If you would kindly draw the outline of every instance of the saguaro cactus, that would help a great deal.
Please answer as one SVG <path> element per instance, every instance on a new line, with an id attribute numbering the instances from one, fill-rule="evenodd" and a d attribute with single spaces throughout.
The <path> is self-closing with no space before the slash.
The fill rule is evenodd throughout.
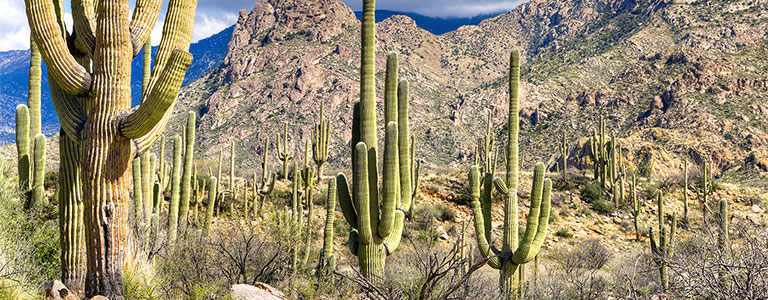
<path id="1" fill-rule="evenodd" d="M 352 130 L 353 157 L 352 155 L 353 179 L 352 195 L 350 195 L 346 177 L 342 174 L 337 175 L 337 193 L 345 218 L 353 229 L 349 235 L 349 248 L 357 257 L 362 274 L 374 281 L 383 274 L 386 258 L 398 248 L 402 235 L 405 213 L 409 211 L 412 203 L 411 165 L 407 159 L 410 155 L 407 119 L 408 113 L 407 84 L 404 82 L 398 83 L 397 74 L 397 55 L 393 53 L 388 54 L 385 90 L 385 130 L 382 197 L 381 207 L 379 203 L 377 135 L 376 130 L 375 77 L 374 57 L 375 43 L 375 0 L 365 0 L 362 25 L 361 92 L 361 101 L 355 105 Z M 403 90 L 399 92 L 399 85 L 403 85 Z"/>
<path id="2" fill-rule="evenodd" d="M 561 141 L 559 144 L 559 151 L 562 157 L 562 168 L 561 170 L 564 177 L 567 172 L 567 168 L 568 158 L 570 154 L 570 148 L 568 144 L 565 131 L 563 131 L 562 134 Z"/>
<path id="3" fill-rule="evenodd" d="M 287 124 L 284 124 L 282 139 L 283 141 L 281 145 L 281 137 L 279 134 L 277 140 L 277 145 L 278 157 L 282 162 L 282 170 L 281 179 L 288 179 L 288 165 L 289 161 L 293 158 L 293 153 L 288 145 L 288 139 Z"/>
<path id="4" fill-rule="evenodd" d="M 74 294 L 83 296 L 84 290 L 86 269 L 85 258 L 85 239 L 83 223 L 83 208 L 81 187 L 80 168 L 77 156 L 79 152 L 78 145 L 70 139 L 65 132 L 60 131 L 59 152 L 61 159 L 59 167 L 59 184 L 58 188 L 59 198 L 59 213 L 62 281 Z"/>
<path id="5" fill-rule="evenodd" d="M 203 230 L 205 234 L 209 233 L 211 227 L 217 196 L 218 179 L 215 177 L 211 177 L 209 183 L 208 190 L 209 188 L 208 196 L 208 200 L 206 208 L 206 213 Z"/>
<path id="6" fill-rule="evenodd" d="M 33 139 L 37 134 L 42 133 L 41 106 L 41 82 L 42 78 L 41 61 L 41 55 L 37 44 L 34 40 L 33 36 L 30 36 L 30 61 L 28 87 L 28 101 L 27 105 L 30 112 L 30 125 L 29 138 Z"/>
<path id="7" fill-rule="evenodd" d="M 171 177 L 171 198 L 169 206 L 169 217 L 168 221 L 169 225 L 169 240 L 172 242 L 176 241 L 179 215 L 179 207 L 181 183 L 181 174 L 182 170 L 181 166 L 182 162 L 181 160 L 182 146 L 181 136 L 174 136 L 173 153 L 173 173 Z"/>
<path id="8" fill-rule="evenodd" d="M 323 246 L 321 255 L 316 270 L 317 276 L 328 276 L 336 269 L 336 260 L 333 247 L 334 233 L 335 209 L 337 197 L 337 189 L 336 178 L 332 177 L 328 183 L 326 206 L 326 216 L 323 237 Z"/>
<path id="9" fill-rule="evenodd" d="M 724 198 L 720 200 L 719 205 L 719 218 L 718 222 L 719 224 L 718 228 L 719 230 L 718 243 L 722 252 L 729 248 L 729 234 L 728 232 L 730 219 L 729 221 L 728 204 L 728 200 Z"/>
<path id="10" fill-rule="evenodd" d="M 30 151 L 29 122 L 29 111 L 27 105 L 17 105 L 15 118 L 16 124 L 16 136 L 17 160 L 19 179 L 19 191 L 26 194 L 26 198 L 24 202 L 25 208 L 29 209 L 31 204 L 31 193 L 29 193 L 31 181 L 30 174 L 31 170 Z"/>
<path id="11" fill-rule="evenodd" d="M 688 170 L 688 161 L 684 159 L 684 168 L 683 175 L 684 179 L 683 200 L 683 206 L 684 210 L 683 217 L 683 222 L 684 226 L 688 226 L 688 212 L 689 200 L 688 193 L 689 189 Z"/>
<path id="12" fill-rule="evenodd" d="M 183 231 L 185 230 L 188 223 L 188 214 L 191 196 L 193 168 L 195 133 L 195 125 L 196 115 L 193 111 L 188 112 L 185 134 L 186 134 L 185 145 L 183 171 L 183 176 L 181 184 L 181 192 L 179 218 L 179 225 Z"/>
<path id="13" fill-rule="evenodd" d="M 701 166 L 701 173 L 702 171 L 700 182 L 701 186 L 699 192 L 700 196 L 699 198 L 702 205 L 702 211 L 704 220 L 706 221 L 708 214 L 711 210 L 708 204 L 708 200 L 709 196 L 713 193 L 713 186 L 708 169 L 708 163 L 705 158 Z"/>
<path id="14" fill-rule="evenodd" d="M 318 124 L 316 124 L 312 134 L 312 143 L 313 159 L 317 167 L 317 180 L 320 181 L 322 177 L 322 168 L 328 159 L 328 155 L 329 135 L 330 131 L 329 121 L 324 119 L 324 102 L 321 102 L 320 117 Z"/>
<path id="15" fill-rule="evenodd" d="M 83 187 L 84 218 L 88 264 L 85 295 L 89 297 L 99 294 L 112 299 L 123 300 L 123 283 L 121 267 L 125 244 L 126 204 L 129 200 L 128 185 L 130 177 L 127 171 L 133 158 L 145 152 L 161 135 L 170 116 L 185 72 L 193 57 L 188 53 L 197 1 L 175 0 L 169 1 L 163 34 L 145 101 L 137 109 L 131 110 L 130 75 L 131 61 L 149 36 L 160 11 L 159 0 L 138 0 L 133 15 L 128 11 L 128 0 L 86 1 L 73 1 L 72 9 L 74 33 L 70 39 L 62 28 L 56 6 L 52 1 L 38 0 L 25 0 L 27 15 L 32 34 L 51 75 L 63 96 L 53 97 L 62 127 L 69 137 L 80 144 Z M 93 60 L 93 71 L 77 62 L 88 58 Z"/>
<path id="16" fill-rule="evenodd" d="M 255 174 L 254 175 L 254 186 L 255 192 L 254 196 L 260 197 L 262 202 L 266 201 L 266 197 L 272 193 L 276 179 L 277 175 L 268 171 L 268 162 L 269 138 L 266 138 L 264 146 L 264 154 L 262 166 L 262 176 L 261 183 L 257 185 Z M 256 200 L 253 206 L 254 211 L 256 211 Z"/>
<path id="17" fill-rule="evenodd" d="M 39 209 L 45 204 L 45 189 L 44 185 L 45 171 L 46 139 L 43 134 L 37 134 L 34 139 L 34 164 L 32 180 L 32 184 L 31 203 L 30 208 Z"/>
<path id="18" fill-rule="evenodd" d="M 521 286 L 522 272 L 518 272 L 518 267 L 534 259 L 538 253 L 544 241 L 550 213 L 550 206 L 551 180 L 544 178 L 545 168 L 542 163 L 536 163 L 532 187 L 530 208 L 525 232 L 522 239 L 518 242 L 518 178 L 519 92 L 520 56 L 519 51 L 513 51 L 510 60 L 509 89 L 509 102 L 507 160 L 506 182 L 500 178 L 493 179 L 493 185 L 487 173 L 484 178 L 485 189 L 481 196 L 479 167 L 475 165 L 471 168 L 469 178 L 475 229 L 479 250 L 484 257 L 497 255 L 489 260 L 489 266 L 500 270 L 500 284 L 502 299 L 516 299 L 521 296 Z M 506 196 L 504 208 L 504 219 L 502 243 L 502 249 L 498 249 L 493 245 L 491 237 L 491 217 L 490 213 L 491 195 L 491 186 L 493 186 Z"/>
<path id="19" fill-rule="evenodd" d="M 637 180 L 636 175 L 633 174 L 632 179 L 630 183 L 630 197 L 632 201 L 632 208 L 631 213 L 633 217 L 633 222 L 635 230 L 636 240 L 640 241 L 639 229 L 639 225 L 638 220 L 640 213 L 640 208 L 641 204 L 637 198 Z"/>
<path id="20" fill-rule="evenodd" d="M 671 229 L 667 232 L 664 223 L 664 203 L 663 194 L 660 190 L 658 193 L 657 206 L 658 204 L 659 239 L 658 244 L 655 239 L 652 226 L 650 229 L 650 240 L 651 250 L 654 255 L 654 261 L 659 269 L 660 281 L 663 290 L 667 290 L 669 286 L 668 279 L 668 263 L 667 261 L 672 254 L 672 245 L 677 225 L 675 214 L 672 218 Z"/>

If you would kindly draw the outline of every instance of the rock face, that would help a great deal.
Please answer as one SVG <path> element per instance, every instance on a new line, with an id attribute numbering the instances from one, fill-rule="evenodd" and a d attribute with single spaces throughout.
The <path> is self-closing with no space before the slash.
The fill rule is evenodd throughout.
<path id="1" fill-rule="evenodd" d="M 60 281 L 56 280 L 57 281 L 50 281 L 43 284 L 42 289 L 42 293 L 46 300 L 60 300 L 65 299 L 70 300 L 71 298 L 65 298 L 68 296 L 73 296 L 67 287 Z"/>
<path id="2" fill-rule="evenodd" d="M 768 154 L 767 109 L 752 100 L 768 92 L 766 73 L 768 61 L 760 58 L 761 48 L 768 39 L 768 22 L 759 13 L 768 9 L 768 3 L 758 1 L 739 4 L 748 8 L 732 11 L 737 0 L 725 0 L 706 7 L 682 1 L 604 0 L 532 0 L 505 14 L 437 36 L 419 28 L 411 18 L 397 15 L 377 23 L 377 78 L 382 79 L 387 51 L 400 53 L 400 77 L 411 81 L 411 131 L 417 141 L 416 156 L 430 164 L 457 167 L 471 159 L 478 132 L 484 132 L 486 111 L 491 110 L 499 141 L 504 141 L 501 125 L 506 115 L 508 56 L 512 49 L 523 49 L 521 104 L 521 146 L 526 158 L 522 168 L 529 168 L 537 161 L 546 161 L 559 131 L 569 132 L 572 140 L 588 134 L 601 114 L 607 118 L 610 131 L 617 131 L 617 137 L 635 136 L 673 150 L 669 157 L 708 158 L 720 170 L 748 157 L 750 150 Z M 247 173 L 256 169 L 265 138 L 275 139 L 284 124 L 289 124 L 289 144 L 298 154 L 318 117 L 320 102 L 325 102 L 327 119 L 332 123 L 329 168 L 339 168 L 349 164 L 352 107 L 359 97 L 359 24 L 351 10 L 338 0 L 259 0 L 251 11 L 242 11 L 231 38 L 223 65 L 184 89 L 176 112 L 200 111 L 198 138 L 201 159 L 212 158 L 237 139 L 239 163 Z M 667 130 L 672 138 L 661 140 L 646 139 L 644 133 L 651 129 Z M 181 116 L 171 121 L 169 134 L 180 132 Z M 377 80 L 377 95 L 381 104 L 383 81 Z M 679 140 L 710 141 L 706 143 L 684 143 Z"/>
<path id="3" fill-rule="evenodd" d="M 257 283 L 255 286 L 242 284 L 237 284 L 232 286 L 231 291 L 231 297 L 235 300 L 283 300 L 287 299 L 283 293 L 276 289 L 264 283 Z"/>

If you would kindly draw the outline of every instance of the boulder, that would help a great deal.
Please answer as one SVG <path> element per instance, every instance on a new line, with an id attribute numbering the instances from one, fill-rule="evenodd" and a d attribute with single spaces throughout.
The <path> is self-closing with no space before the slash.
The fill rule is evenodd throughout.
<path id="1" fill-rule="evenodd" d="M 43 284 L 42 289 L 44 299 L 49 300 L 72 300 L 79 299 L 60 281 L 56 280 L 54 281 L 50 281 Z"/>
<path id="2" fill-rule="evenodd" d="M 257 281 L 256 285 L 236 284 L 231 287 L 231 295 L 234 300 L 283 300 L 287 299 L 283 293 L 267 284 L 258 282 Z"/>

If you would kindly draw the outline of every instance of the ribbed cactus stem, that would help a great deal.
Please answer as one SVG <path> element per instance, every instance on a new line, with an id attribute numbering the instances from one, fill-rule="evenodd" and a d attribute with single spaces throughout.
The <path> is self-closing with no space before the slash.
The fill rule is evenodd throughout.
<path id="1" fill-rule="evenodd" d="M 133 160 L 132 168 L 133 182 L 133 196 L 134 214 L 137 224 L 141 226 L 143 223 L 144 217 L 144 211 L 143 196 L 141 184 L 142 180 L 141 179 L 142 174 L 141 169 L 141 162 L 139 157 Z"/>
<path id="2" fill-rule="evenodd" d="M 166 188 L 167 183 L 166 172 L 165 151 L 166 141 L 165 136 L 162 136 L 160 140 L 160 152 L 158 157 L 159 161 L 159 170 L 158 175 L 159 173 L 158 179 L 160 183 L 161 189 L 161 190 Z"/>
<path id="3" fill-rule="evenodd" d="M 61 248 L 61 261 L 62 281 L 75 295 L 83 295 L 84 291 L 86 267 L 85 260 L 85 239 L 83 223 L 83 209 L 80 170 L 80 166 L 77 162 L 79 151 L 79 145 L 68 137 L 65 131 L 60 130 L 59 151 L 60 160 L 57 193 L 58 191 L 59 225 L 59 240 Z"/>
<path id="4" fill-rule="evenodd" d="M 41 83 L 42 77 L 41 62 L 41 54 L 37 45 L 33 38 L 30 39 L 30 61 L 28 87 L 28 98 L 27 105 L 29 109 L 30 119 L 29 138 L 32 139 L 38 134 L 42 133 L 41 102 Z"/>
<path id="5" fill-rule="evenodd" d="M 544 178 L 545 170 L 544 164 L 538 162 L 535 167 L 531 196 L 531 203 L 525 232 L 521 240 L 518 240 L 518 174 L 519 94 L 520 52 L 513 51 L 510 58 L 509 101 L 507 159 L 506 182 L 500 178 L 491 179 L 492 174 L 487 173 L 481 178 L 479 165 L 472 166 L 469 173 L 471 203 L 478 246 L 481 254 L 489 259 L 488 264 L 492 267 L 500 270 L 500 294 L 502 299 L 516 299 L 522 296 L 523 271 L 520 267 L 537 256 L 546 236 L 546 230 L 549 219 L 550 208 L 551 180 Z M 492 189 L 494 187 L 505 196 L 502 249 L 496 249 L 491 240 L 491 219 L 490 212 Z M 482 194 L 480 188 L 482 184 L 484 188 Z"/>
<path id="6" fill-rule="evenodd" d="M 41 209 L 45 204 L 45 189 L 44 185 L 45 171 L 46 141 L 44 134 L 37 134 L 34 139 L 34 162 L 32 190 L 31 205 L 29 206 L 35 209 Z"/>
<path id="7" fill-rule="evenodd" d="M 630 184 L 630 196 L 632 203 L 632 211 L 631 211 L 633 218 L 633 224 L 634 224 L 636 240 L 640 241 L 639 229 L 639 225 L 638 220 L 640 213 L 640 208 L 641 204 L 637 198 L 637 180 L 636 175 L 633 174 L 631 183 Z"/>
<path id="8" fill-rule="evenodd" d="M 333 245 L 334 235 L 335 210 L 337 195 L 336 197 L 337 190 L 336 177 L 331 177 L 328 183 L 326 202 L 326 213 L 325 224 L 323 234 L 323 246 L 321 255 L 316 270 L 317 276 L 330 276 L 335 269 L 335 259 Z"/>
<path id="9" fill-rule="evenodd" d="M 730 223 L 729 216 L 728 205 L 728 200 L 724 198 L 720 200 L 719 205 L 719 234 L 718 241 L 721 251 L 724 251 L 729 248 L 729 221 Z"/>
<path id="10" fill-rule="evenodd" d="M 176 241 L 179 221 L 179 209 L 182 169 L 182 138 L 178 135 L 174 137 L 173 152 L 173 172 L 171 180 L 171 198 L 169 208 L 169 239 L 172 243 Z"/>
<path id="11" fill-rule="evenodd" d="M 684 168 L 683 177 L 684 183 L 683 196 L 683 206 L 684 210 L 683 217 L 683 222 L 686 226 L 689 224 L 688 221 L 689 198 L 688 193 L 689 189 L 688 170 L 688 161 L 684 159 Z"/>
<path id="12" fill-rule="evenodd" d="M 30 121 L 29 110 L 27 106 L 22 104 L 16 107 L 15 122 L 16 120 L 16 136 L 17 158 L 19 181 L 19 191 L 26 196 L 24 202 L 26 209 L 29 209 L 31 204 L 31 195 L 30 188 L 31 180 L 30 176 L 31 168 L 30 145 L 30 138 L 29 134 L 30 128 Z"/>
<path id="13" fill-rule="evenodd" d="M 564 177 L 567 172 L 567 167 L 568 159 L 570 155 L 570 148 L 568 144 L 566 134 L 564 130 L 562 133 L 561 141 L 559 145 L 559 151 L 561 155 L 562 159 L 562 168 L 561 170 L 563 174 Z"/>
<path id="14" fill-rule="evenodd" d="M 282 162 L 282 171 L 281 178 L 286 179 L 288 178 L 288 163 L 292 160 L 293 156 L 293 152 L 289 150 L 288 141 L 288 137 L 287 124 L 284 124 L 283 133 L 282 138 L 279 134 L 277 140 L 278 157 Z"/>
<path id="15" fill-rule="evenodd" d="M 183 232 L 188 224 L 189 207 L 190 203 L 192 190 L 193 168 L 195 133 L 195 128 L 196 114 L 190 110 L 187 115 L 187 120 L 185 134 L 186 133 L 183 165 L 183 172 L 181 186 L 179 221 L 179 226 Z"/>
<path id="16" fill-rule="evenodd" d="M 702 204 L 702 211 L 704 219 L 707 220 L 708 213 L 710 210 L 708 203 L 708 197 L 712 194 L 713 190 L 713 186 L 711 181 L 709 172 L 708 167 L 708 163 L 705 158 L 701 166 L 702 173 L 701 178 L 700 196 L 700 200 Z"/>
<path id="17" fill-rule="evenodd" d="M 655 239 L 652 226 L 650 229 L 650 238 L 651 250 L 654 255 L 654 261 L 659 269 L 660 282 L 663 290 L 665 291 L 669 288 L 668 279 L 668 270 L 667 261 L 672 253 L 671 246 L 677 226 L 676 216 L 673 214 L 671 230 L 668 233 L 664 224 L 664 203 L 663 194 L 660 189 L 657 196 L 658 214 L 658 223 L 659 239 L 658 244 Z"/>
<path id="18" fill-rule="evenodd" d="M 322 177 L 322 171 L 323 165 L 328 161 L 328 152 L 330 128 L 329 121 L 325 120 L 324 115 L 324 102 L 321 102 L 320 113 L 320 120 L 315 126 L 312 136 L 312 143 L 313 159 L 317 167 L 317 180 L 320 181 Z"/>
<path id="19" fill-rule="evenodd" d="M 218 181 L 217 177 L 211 177 L 209 181 L 208 190 L 209 190 L 208 195 L 208 199 L 206 209 L 206 213 L 203 230 L 205 234 L 208 234 L 212 225 L 213 215 L 215 207 L 215 203 L 217 199 L 217 193 Z"/>

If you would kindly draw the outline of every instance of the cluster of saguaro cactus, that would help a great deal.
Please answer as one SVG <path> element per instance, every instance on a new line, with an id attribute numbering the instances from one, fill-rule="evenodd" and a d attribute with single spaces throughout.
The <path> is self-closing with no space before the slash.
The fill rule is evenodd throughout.
<path id="1" fill-rule="evenodd" d="M 563 131 L 562 134 L 561 140 L 558 147 L 560 155 L 561 155 L 562 159 L 562 168 L 561 170 L 564 177 L 567 172 L 567 167 L 568 159 L 570 155 L 570 148 L 567 139 L 565 131 Z"/>
<path id="2" fill-rule="evenodd" d="M 320 117 L 318 124 L 316 124 L 312 133 L 312 145 L 313 159 L 317 167 L 317 180 L 320 181 L 322 177 L 322 168 L 328 159 L 328 152 L 330 128 L 329 121 L 324 119 L 324 102 L 321 102 Z"/>
<path id="3" fill-rule="evenodd" d="M 317 276 L 326 276 L 331 275 L 336 268 L 336 258 L 334 254 L 334 244 L 333 246 L 334 234 L 335 208 L 337 197 L 337 186 L 335 177 L 331 177 L 328 183 L 326 202 L 326 215 L 323 236 L 323 246 L 316 270 Z"/>
<path id="4" fill-rule="evenodd" d="M 659 239 L 657 243 L 653 231 L 653 227 L 650 227 L 650 242 L 651 250 L 654 256 L 654 261 L 659 270 L 660 282 L 663 290 L 667 290 L 669 286 L 668 277 L 668 260 L 672 254 L 672 245 L 674 242 L 674 237 L 677 227 L 676 215 L 672 214 L 671 227 L 669 231 L 666 230 L 665 222 L 664 205 L 663 193 L 659 189 L 657 203 L 658 207 Z"/>
<path id="5" fill-rule="evenodd" d="M 197 1 L 173 0 L 169 2 L 161 40 L 149 86 L 143 96 L 146 100 L 136 109 L 131 109 L 131 62 L 144 44 L 156 22 L 161 8 L 157 0 L 137 1 L 134 13 L 130 13 L 123 1 L 77 1 L 72 3 L 73 34 L 69 35 L 63 25 L 60 5 L 44 0 L 26 0 L 26 11 L 33 38 L 48 68 L 52 86 L 53 101 L 63 130 L 69 138 L 79 144 L 79 160 L 82 182 L 81 189 L 84 208 L 84 225 L 87 236 L 96 237 L 86 239 L 87 259 L 87 279 L 84 294 L 89 297 L 99 294 L 112 299 L 123 299 L 122 258 L 125 252 L 126 204 L 130 202 L 128 189 L 130 161 L 144 153 L 161 136 L 172 113 L 184 75 L 193 57 L 188 53 Z"/>
<path id="6" fill-rule="evenodd" d="M 639 223 L 638 219 L 640 214 L 640 207 L 642 203 L 638 201 L 637 194 L 637 180 L 636 175 L 633 174 L 632 179 L 630 183 L 630 196 L 632 205 L 631 210 L 631 214 L 633 218 L 633 224 L 634 224 L 636 240 L 640 242 L 639 227 Z"/>
<path id="7" fill-rule="evenodd" d="M 483 174 L 487 173 L 494 174 L 496 169 L 498 158 L 498 149 L 495 145 L 495 138 L 492 129 L 492 111 L 489 109 L 486 126 L 486 133 L 484 137 L 479 140 L 476 151 L 475 160 L 475 165 L 481 166 L 481 171 Z"/>
<path id="8" fill-rule="evenodd" d="M 282 160 L 282 172 L 280 175 L 282 179 L 288 179 L 288 166 L 289 162 L 293 159 L 293 153 L 290 149 L 288 142 L 288 133 L 287 124 L 284 124 L 283 132 L 282 136 L 278 135 L 277 141 L 277 145 L 278 157 L 281 162 Z M 280 142 L 282 137 L 282 143 Z"/>
<path id="9" fill-rule="evenodd" d="M 410 211 L 413 197 L 413 167 L 409 160 L 411 153 L 409 145 L 408 104 L 408 81 L 398 81 L 398 59 L 395 53 L 388 54 L 385 81 L 384 123 L 386 127 L 384 144 L 382 190 L 379 194 L 378 153 L 375 90 L 375 0 L 365 0 L 363 4 L 361 64 L 361 100 L 354 106 L 352 132 L 352 190 L 350 194 L 347 178 L 344 174 L 337 175 L 337 192 L 344 216 L 352 229 L 349 235 L 349 247 L 351 252 L 357 256 L 361 273 L 371 280 L 377 280 L 383 273 L 387 256 L 398 248 L 402 235 L 405 213 Z"/>
<path id="10" fill-rule="evenodd" d="M 39 209 L 44 205 L 45 197 L 44 181 L 45 173 L 45 136 L 39 133 L 32 136 L 33 140 L 30 145 L 30 110 L 27 106 L 22 104 L 16 107 L 16 139 L 18 172 L 19 176 L 19 191 L 25 195 L 24 200 L 24 206 L 26 210 Z"/>
<path id="11" fill-rule="evenodd" d="M 626 174 L 622 161 L 622 151 L 616 140 L 615 135 L 612 133 L 609 140 L 606 133 L 606 123 L 602 116 L 600 116 L 598 128 L 594 130 L 590 142 L 589 154 L 593 164 L 593 171 L 595 180 L 599 179 L 602 188 L 606 191 L 609 186 L 610 192 L 615 208 L 619 205 L 619 200 L 624 198 L 624 190 L 623 185 Z"/>
<path id="12" fill-rule="evenodd" d="M 487 174 L 483 177 L 484 182 L 480 182 L 479 166 L 473 165 L 469 173 L 470 188 L 476 236 L 480 253 L 485 257 L 492 257 L 487 264 L 500 271 L 500 293 L 503 299 L 516 299 L 522 295 L 522 271 L 517 271 L 522 265 L 532 260 L 537 256 L 546 236 L 546 231 L 549 219 L 550 207 L 551 180 L 544 178 L 545 168 L 542 163 L 535 164 L 530 207 L 525 231 L 522 240 L 518 240 L 518 179 L 519 91 L 520 59 L 520 51 L 513 51 L 510 58 L 508 135 L 506 177 L 506 182 L 500 178 L 491 179 Z M 492 186 L 505 195 L 502 249 L 496 248 L 491 237 L 491 192 Z M 484 190 L 481 195 L 480 188 L 482 183 Z"/>

